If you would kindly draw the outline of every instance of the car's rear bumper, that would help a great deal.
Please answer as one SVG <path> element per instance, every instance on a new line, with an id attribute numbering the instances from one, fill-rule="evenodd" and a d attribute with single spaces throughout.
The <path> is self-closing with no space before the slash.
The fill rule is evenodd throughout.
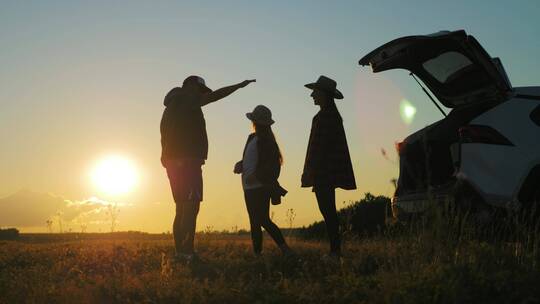
<path id="1" fill-rule="evenodd" d="M 453 190 L 454 183 L 449 183 L 449 184 L 442 186 L 434 191 L 428 192 L 419 192 L 403 194 L 395 196 L 392 199 L 391 206 L 393 217 L 399 220 L 404 220 L 421 214 L 432 207 L 438 205 L 450 202 L 453 198 Z"/>

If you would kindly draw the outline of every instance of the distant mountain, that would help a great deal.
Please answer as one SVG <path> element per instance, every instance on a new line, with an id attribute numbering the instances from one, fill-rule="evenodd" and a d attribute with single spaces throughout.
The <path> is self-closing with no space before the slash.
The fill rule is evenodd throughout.
<path id="1" fill-rule="evenodd" d="M 56 214 L 59 211 L 63 210 L 67 205 L 66 201 L 62 198 L 47 194 L 35 192 L 27 190 L 22 190 L 14 194 L 4 198 L 0 198 L 0 226 L 44 226 L 46 221 Z"/>
<path id="2" fill-rule="evenodd" d="M 165 231 L 170 229 L 170 224 L 174 216 L 174 204 L 133 204 L 118 202 L 108 202 L 95 197 L 79 200 L 73 200 L 51 194 L 43 193 L 27 190 L 22 190 L 14 194 L 0 199 L 0 228 L 13 227 L 28 231 L 40 231 L 44 232 L 50 229 L 54 232 L 82 231 L 84 226 L 84 231 L 109 231 L 113 225 L 111 214 L 116 214 L 114 230 L 152 230 Z M 48 229 L 46 221 L 51 220 L 52 224 Z"/>

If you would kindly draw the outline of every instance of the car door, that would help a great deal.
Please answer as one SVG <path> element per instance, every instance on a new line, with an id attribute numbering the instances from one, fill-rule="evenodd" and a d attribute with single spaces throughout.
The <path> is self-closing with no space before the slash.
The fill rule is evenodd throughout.
<path id="1" fill-rule="evenodd" d="M 491 58 L 474 37 L 466 34 L 463 30 L 453 32 L 445 31 L 429 35 L 413 36 L 402 37 L 389 42 L 372 51 L 360 60 L 359 64 L 363 66 L 370 65 L 374 73 L 394 69 L 404 69 L 409 71 L 420 78 L 443 105 L 449 108 L 454 108 L 480 101 L 492 100 L 502 101 L 508 98 L 512 89 L 511 85 L 499 60 Z"/>

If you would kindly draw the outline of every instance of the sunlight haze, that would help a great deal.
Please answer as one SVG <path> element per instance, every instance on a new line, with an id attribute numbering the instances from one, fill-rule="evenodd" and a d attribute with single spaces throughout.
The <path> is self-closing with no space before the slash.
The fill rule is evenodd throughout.
<path id="1" fill-rule="evenodd" d="M 318 110 L 304 85 L 324 74 L 336 80 L 345 99 L 335 102 L 343 118 L 358 187 L 355 191 L 337 191 L 337 208 L 364 197 L 365 193 L 392 195 L 394 185 L 390 181 L 398 176 L 398 159 L 393 146 L 411 133 L 443 117 L 406 71 L 399 70 L 376 74 L 357 64 L 360 58 L 383 43 L 405 35 L 429 34 L 442 30 L 464 29 L 476 38 L 493 57 L 500 57 L 514 86 L 539 85 L 540 24 L 537 1 L 360 1 L 0 1 L 0 143 L 0 208 L 7 204 L 26 206 L 15 216 L 0 217 L 0 227 L 17 227 L 24 231 L 47 231 L 46 220 L 59 216 L 64 218 L 65 231 L 78 231 L 88 223 L 88 231 L 108 231 L 106 206 L 113 203 L 120 208 L 117 230 L 170 231 L 175 208 L 166 173 L 160 162 L 160 122 L 165 94 L 191 74 L 202 76 L 213 90 L 253 78 L 256 82 L 224 99 L 203 108 L 209 137 L 209 156 L 204 168 L 204 196 L 197 224 L 197 230 L 249 228 L 240 177 L 232 173 L 234 164 L 241 159 L 244 145 L 252 127 L 244 115 L 260 103 L 270 108 L 276 122 L 273 128 L 284 156 L 280 183 L 289 191 L 282 204 L 271 208 L 277 225 L 288 228 L 286 213 L 292 207 L 296 215 L 293 226 L 307 225 L 322 218 L 311 189 L 299 187 L 312 118 Z M 122 183 L 109 182 L 110 177 Z"/>

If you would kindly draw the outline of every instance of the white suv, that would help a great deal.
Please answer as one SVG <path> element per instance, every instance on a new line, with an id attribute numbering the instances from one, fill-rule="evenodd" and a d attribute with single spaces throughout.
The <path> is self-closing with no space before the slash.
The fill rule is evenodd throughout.
<path id="1" fill-rule="evenodd" d="M 518 210 L 535 206 L 535 202 L 540 202 L 540 87 L 512 87 L 499 59 L 490 57 L 473 36 L 469 36 L 462 30 L 452 32 L 444 31 L 429 35 L 402 37 L 382 45 L 362 58 L 358 63 L 363 66 L 370 65 L 374 73 L 397 68 L 408 70 L 412 76 L 421 80 L 444 106 L 451 109 L 446 117 L 412 134 L 396 147 L 400 156 L 400 173 L 392 205 L 393 215 L 399 218 L 423 212 L 431 204 L 452 198 L 485 216 L 495 209 Z M 437 102 L 422 88 L 439 109 Z"/>

